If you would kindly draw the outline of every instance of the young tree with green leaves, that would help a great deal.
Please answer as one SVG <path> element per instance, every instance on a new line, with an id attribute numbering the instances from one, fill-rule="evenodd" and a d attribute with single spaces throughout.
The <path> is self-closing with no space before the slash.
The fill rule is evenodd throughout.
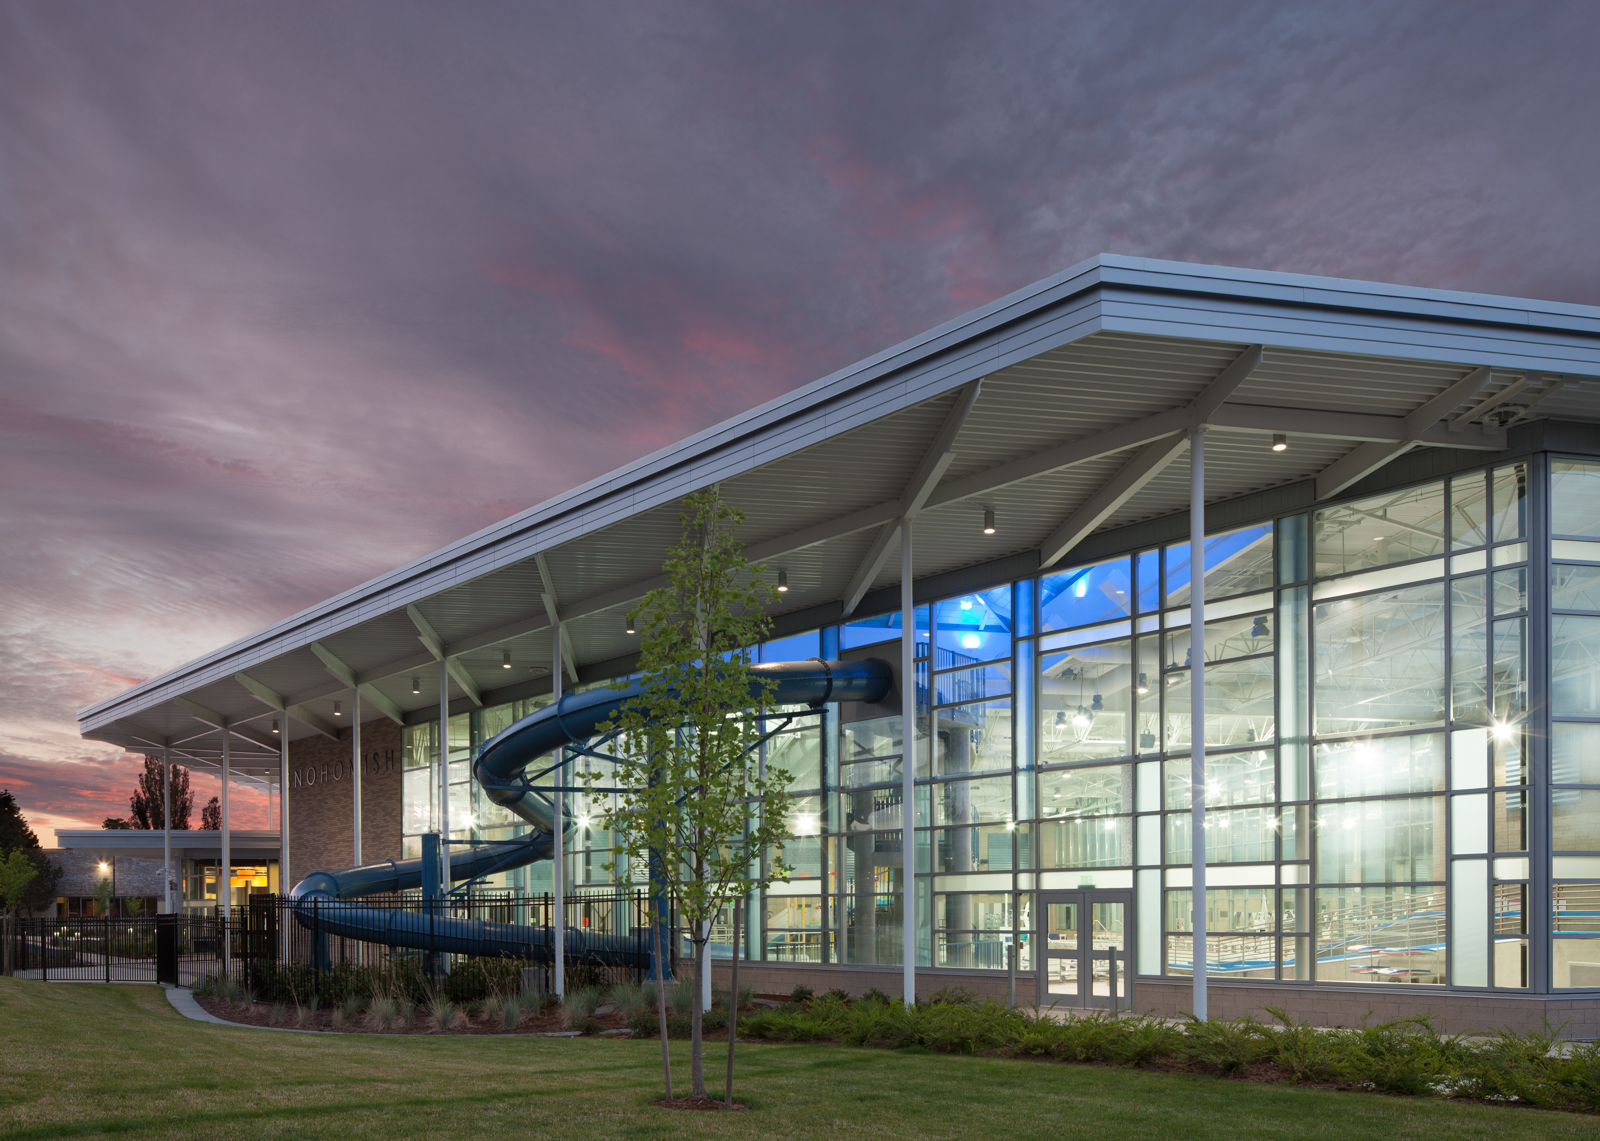
<path id="1" fill-rule="evenodd" d="M 788 772 L 759 768 L 760 716 L 770 704 L 772 687 L 751 670 L 750 650 L 764 639 L 770 626 L 765 610 L 777 593 L 746 560 L 734 532 L 744 516 L 711 489 L 686 498 L 681 516 L 684 531 L 663 567 L 671 584 L 648 594 L 636 612 L 642 642 L 643 693 L 621 707 L 616 722 L 601 729 L 619 731 L 611 775 L 590 770 L 583 777 L 592 786 L 609 775 L 620 791 L 605 801 L 604 824 L 615 836 L 616 867 L 626 857 L 631 867 L 649 866 L 655 879 L 669 889 L 695 948 L 695 995 L 703 993 L 711 922 L 730 902 L 789 874 L 782 857 L 789 809 Z M 697 999 L 691 1014 L 692 1097 L 706 1099 L 701 1008 Z M 666 1089 L 671 1097 L 671 1073 L 666 1051 L 665 985 L 659 985 L 658 998 Z"/>

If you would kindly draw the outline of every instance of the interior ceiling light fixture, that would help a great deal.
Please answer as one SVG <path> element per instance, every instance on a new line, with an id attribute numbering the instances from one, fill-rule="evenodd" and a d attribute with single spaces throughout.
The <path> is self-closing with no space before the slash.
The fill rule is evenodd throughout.
<path id="1" fill-rule="evenodd" d="M 786 570 L 779 569 L 777 579 L 777 590 L 781 593 L 786 593 L 789 589 Z"/>
<path id="2" fill-rule="evenodd" d="M 508 670 L 512 668 L 511 654 L 509 650 L 503 650 L 502 659 L 502 668 Z"/>
<path id="3" fill-rule="evenodd" d="M 1283 452 L 1288 448 L 1286 434 L 1281 433 L 1273 434 L 1271 449 L 1275 452 Z"/>
<path id="4" fill-rule="evenodd" d="M 996 533 L 995 512 L 993 508 L 986 508 L 984 512 L 982 533 L 986 535 L 992 535 Z"/>
<path id="5" fill-rule="evenodd" d="M 1144 695 L 1148 694 L 1149 690 L 1147 679 L 1147 674 L 1142 672 L 1138 674 L 1136 690 L 1137 695 Z"/>
<path id="6" fill-rule="evenodd" d="M 271 724 L 271 730 L 273 734 L 280 734 L 280 725 L 278 720 L 274 719 Z"/>

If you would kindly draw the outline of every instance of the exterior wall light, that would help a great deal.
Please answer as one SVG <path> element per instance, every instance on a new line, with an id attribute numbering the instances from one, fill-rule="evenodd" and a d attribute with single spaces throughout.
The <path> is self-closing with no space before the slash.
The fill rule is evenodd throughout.
<path id="1" fill-rule="evenodd" d="M 636 634 L 636 621 L 633 613 L 626 616 L 625 630 L 626 634 L 631 635 Z"/>
<path id="2" fill-rule="evenodd" d="M 1275 452 L 1283 452 L 1288 448 L 1286 434 L 1278 433 L 1273 435 L 1271 449 Z"/>
<path id="3" fill-rule="evenodd" d="M 984 512 L 982 533 L 986 535 L 992 535 L 996 533 L 995 512 L 993 508 L 986 508 Z"/>
<path id="4" fill-rule="evenodd" d="M 333 704 L 333 716 L 338 717 L 342 715 L 342 702 L 336 699 Z"/>
<path id="5" fill-rule="evenodd" d="M 414 676 L 411 680 L 411 690 L 413 694 L 421 694 L 420 683 L 420 678 Z"/>
<path id="6" fill-rule="evenodd" d="M 786 570 L 779 569 L 777 577 L 777 591 L 781 593 L 785 593 L 789 590 Z"/>
<path id="7" fill-rule="evenodd" d="M 274 719 L 271 724 L 271 732 L 274 734 L 280 734 L 280 725 L 278 720 Z"/>
<path id="8" fill-rule="evenodd" d="M 508 670 L 512 668 L 511 654 L 509 650 L 503 650 L 502 657 L 502 668 Z"/>

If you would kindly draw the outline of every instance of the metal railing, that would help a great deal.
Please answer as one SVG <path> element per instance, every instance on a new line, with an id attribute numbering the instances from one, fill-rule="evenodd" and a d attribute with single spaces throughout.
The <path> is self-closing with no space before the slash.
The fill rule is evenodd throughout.
<path id="1" fill-rule="evenodd" d="M 224 916 L 189 913 L 127 917 L 19 918 L 13 922 L 12 961 L 15 975 L 47 981 L 138 982 L 193 986 L 208 974 L 222 973 L 224 959 L 223 940 L 227 927 Z"/>
<path id="2" fill-rule="evenodd" d="M 354 900 L 293 901 L 283 896 L 255 896 L 247 909 L 237 909 L 237 948 L 246 984 L 256 982 L 281 965 L 309 970 L 314 983 L 324 974 L 359 968 L 391 968 L 402 961 L 433 978 L 474 957 L 516 961 L 530 990 L 553 990 L 552 931 L 555 904 L 552 895 L 484 894 L 440 900 L 404 895 L 370 896 Z M 644 891 L 614 891 L 565 898 L 564 907 L 567 941 L 566 972 L 569 979 L 591 984 L 644 980 L 653 960 L 649 897 Z M 459 932 L 461 921 L 485 926 L 506 925 L 525 930 L 521 948 L 482 956 L 450 954 L 450 944 L 441 936 L 434 946 L 429 933 L 446 927 Z M 371 915 L 374 909 L 396 913 L 394 942 L 348 934 L 357 925 L 347 921 Z M 607 950 L 603 956 L 583 949 L 584 935 L 606 936 Z"/>

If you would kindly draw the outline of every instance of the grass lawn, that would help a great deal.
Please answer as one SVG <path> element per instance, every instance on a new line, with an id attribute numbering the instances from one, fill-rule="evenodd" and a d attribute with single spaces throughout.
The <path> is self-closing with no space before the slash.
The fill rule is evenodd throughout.
<path id="1" fill-rule="evenodd" d="M 741 1045 L 737 1093 L 753 1111 L 729 1115 L 663 1111 L 648 1104 L 660 1094 L 659 1045 L 652 1041 L 287 1034 L 200 1024 L 178 1016 L 159 987 L 49 984 L 0 978 L 0 1137 L 274 1137 L 351 1139 L 640 1138 L 688 1135 L 734 1138 L 1133 1138 L 1236 1141 L 1252 1138 L 1422 1139 L 1596 1137 L 1595 1117 L 1058 1064 L 812 1045 Z M 674 1058 L 686 1094 L 688 1046 L 675 1043 Z M 720 1074 L 721 1055 L 711 1054 L 708 1069 Z"/>

